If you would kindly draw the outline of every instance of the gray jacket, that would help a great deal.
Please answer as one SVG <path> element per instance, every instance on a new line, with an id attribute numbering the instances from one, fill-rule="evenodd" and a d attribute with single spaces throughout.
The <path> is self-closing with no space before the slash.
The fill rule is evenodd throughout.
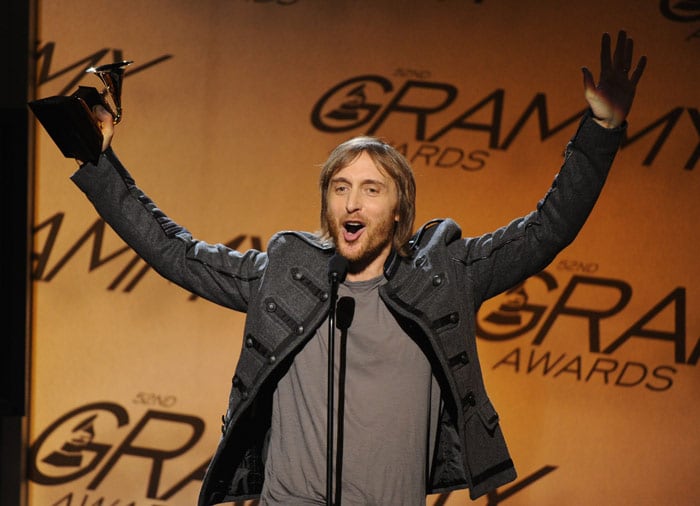
<path id="1" fill-rule="evenodd" d="M 544 268 L 577 235 L 599 195 L 620 142 L 623 128 L 604 130 L 586 116 L 566 150 L 563 166 L 536 210 L 489 234 L 464 239 L 458 225 L 450 219 L 430 221 L 412 237 L 410 257 L 391 255 L 385 265 L 386 284 L 381 287 L 379 295 L 406 331 L 420 343 L 440 384 L 444 403 L 427 494 L 468 487 L 472 500 L 517 477 L 499 423 L 499 416 L 488 398 L 484 385 L 475 343 L 475 316 L 483 301 L 511 287 Z M 326 320 L 329 312 L 328 260 L 333 253 L 332 245 L 320 242 L 312 233 L 280 232 L 270 240 L 266 252 L 252 250 L 240 253 L 220 244 L 210 244 L 194 239 L 186 229 L 168 219 L 139 188 L 110 149 L 94 164 L 83 165 L 72 177 L 108 224 L 161 275 L 194 293 L 229 308 L 247 313 L 242 352 L 233 378 L 228 408 L 223 418 L 222 436 L 204 479 L 199 500 L 200 506 L 257 497 L 262 489 L 266 440 L 270 423 L 271 395 L 295 354 Z"/>

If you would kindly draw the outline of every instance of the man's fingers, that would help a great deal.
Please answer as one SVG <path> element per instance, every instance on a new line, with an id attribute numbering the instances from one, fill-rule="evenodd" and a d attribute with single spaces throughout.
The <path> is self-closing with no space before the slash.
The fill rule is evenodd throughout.
<path id="1" fill-rule="evenodd" d="M 623 29 L 618 32 L 618 37 L 614 54 L 613 59 L 613 65 L 618 69 L 625 67 L 625 61 L 627 41 L 626 33 Z"/>
<path id="2" fill-rule="evenodd" d="M 646 56 L 642 56 L 639 61 L 630 79 L 630 80 L 635 87 L 641 78 L 645 68 L 647 60 Z"/>
<path id="3" fill-rule="evenodd" d="M 106 150 L 111 143 L 114 132 L 114 124 L 112 115 L 101 105 L 98 105 L 93 108 L 93 112 L 99 123 L 99 127 L 102 133 L 103 139 L 102 151 Z"/>
<path id="4" fill-rule="evenodd" d="M 628 71 L 631 67 L 632 63 L 633 51 L 633 40 L 628 38 L 626 42 L 624 55 L 623 62 L 622 66 L 623 70 Z"/>
<path id="5" fill-rule="evenodd" d="M 113 123 L 112 115 L 101 105 L 97 105 L 93 108 L 93 112 L 98 120 L 103 123 L 108 123 L 106 122 Z"/>
<path id="6" fill-rule="evenodd" d="M 611 42 L 610 35 L 606 32 L 602 34 L 601 47 L 601 52 L 600 56 L 601 62 L 601 72 L 604 72 L 611 68 L 612 64 L 611 57 Z"/>
<path id="7" fill-rule="evenodd" d="M 595 88 L 595 84 L 593 76 L 589 69 L 586 67 L 582 67 L 583 79 L 584 85 L 584 89 L 588 90 L 589 89 L 593 89 Z"/>

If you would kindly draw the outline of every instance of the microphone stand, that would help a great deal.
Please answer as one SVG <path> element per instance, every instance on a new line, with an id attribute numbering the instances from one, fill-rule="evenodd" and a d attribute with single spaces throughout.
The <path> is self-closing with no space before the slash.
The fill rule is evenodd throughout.
<path id="1" fill-rule="evenodd" d="M 329 278 L 331 291 L 330 296 L 330 304 L 328 334 L 328 365 L 327 394 L 328 398 L 327 407 L 327 457 L 326 462 L 327 470 L 326 481 L 326 506 L 333 506 L 333 481 L 334 411 L 334 369 L 336 312 L 338 285 L 344 278 L 346 274 L 348 266 L 347 260 L 336 253 L 329 261 Z"/>
<path id="2" fill-rule="evenodd" d="M 333 506 L 332 496 L 333 490 L 333 476 L 334 416 L 334 364 L 335 318 L 337 298 L 337 276 L 331 275 L 331 309 L 329 315 L 328 359 L 328 380 L 327 427 L 327 469 L 326 506 Z"/>

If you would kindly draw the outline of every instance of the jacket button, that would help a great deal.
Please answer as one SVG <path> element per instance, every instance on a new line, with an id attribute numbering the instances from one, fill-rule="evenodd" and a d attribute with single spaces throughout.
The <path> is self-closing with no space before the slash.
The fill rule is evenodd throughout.
<path id="1" fill-rule="evenodd" d="M 433 286 L 437 286 L 441 285 L 443 280 L 441 275 L 439 274 L 435 275 L 434 274 L 432 281 Z"/>
<path id="2" fill-rule="evenodd" d="M 469 361 L 467 351 L 460 353 L 459 357 L 461 362 L 464 364 L 468 364 Z"/>
<path id="3" fill-rule="evenodd" d="M 416 259 L 415 264 L 417 267 L 421 267 L 425 262 L 426 261 L 426 257 L 425 256 L 421 256 Z"/>
<path id="4" fill-rule="evenodd" d="M 247 337 L 245 343 L 246 347 L 252 347 L 254 343 L 253 339 L 251 337 Z"/>
<path id="5" fill-rule="evenodd" d="M 474 395 L 471 391 L 467 394 L 466 399 L 467 403 L 471 406 L 475 406 L 476 404 L 476 400 Z"/>
<path id="6" fill-rule="evenodd" d="M 273 312 L 275 311 L 277 306 L 275 302 L 274 301 L 270 301 L 268 302 L 267 303 L 266 308 L 268 312 Z"/>
<path id="7" fill-rule="evenodd" d="M 459 314 L 456 312 L 450 314 L 449 317 L 451 323 L 457 323 L 459 320 Z"/>
<path id="8" fill-rule="evenodd" d="M 296 332 L 299 336 L 300 335 L 304 333 L 304 327 L 303 325 L 299 325 L 298 327 L 297 325 Z"/>
<path id="9" fill-rule="evenodd" d="M 330 295 L 326 292 L 324 292 L 320 295 L 320 299 L 323 301 L 324 301 L 328 300 L 329 296 Z"/>
<path id="10" fill-rule="evenodd" d="M 276 361 L 276 357 L 275 355 L 271 355 L 268 359 L 268 360 L 270 364 L 274 364 Z"/>
<path id="11" fill-rule="evenodd" d="M 297 269 L 294 269 L 292 272 L 293 278 L 298 281 L 299 279 L 300 281 L 303 277 L 302 273 Z"/>

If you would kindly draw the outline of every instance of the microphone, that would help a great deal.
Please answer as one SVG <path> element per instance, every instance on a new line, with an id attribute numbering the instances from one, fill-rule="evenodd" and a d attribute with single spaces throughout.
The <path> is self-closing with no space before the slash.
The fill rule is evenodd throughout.
<path id="1" fill-rule="evenodd" d="M 336 308 L 336 327 L 342 331 L 347 331 L 351 325 L 354 317 L 355 307 L 355 299 L 351 297 L 345 296 L 338 300 Z"/>
<path id="2" fill-rule="evenodd" d="M 331 284 L 338 283 L 342 283 L 346 276 L 348 269 L 349 264 L 346 258 L 336 253 L 330 258 L 329 263 L 328 272 L 329 270 L 329 280 Z"/>

